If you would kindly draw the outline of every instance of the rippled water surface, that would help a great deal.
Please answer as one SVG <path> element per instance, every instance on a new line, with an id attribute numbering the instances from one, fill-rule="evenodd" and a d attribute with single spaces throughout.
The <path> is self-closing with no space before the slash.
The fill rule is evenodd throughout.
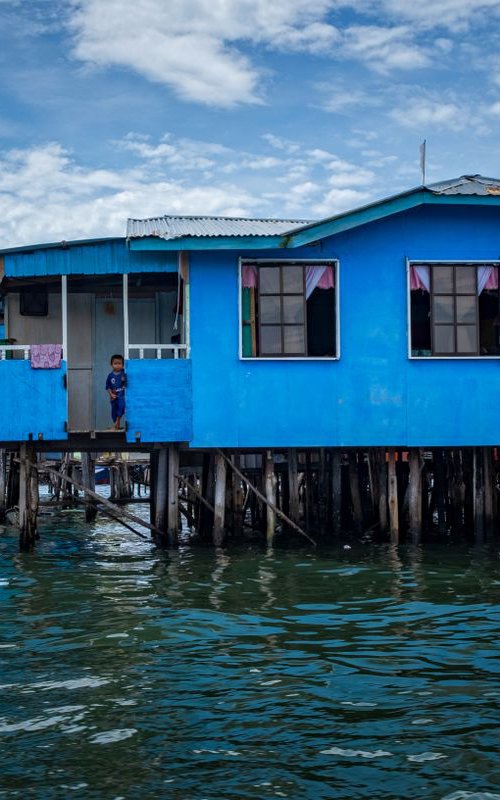
<path id="1" fill-rule="evenodd" d="M 183 546 L 176 552 L 160 552 L 126 531 L 102 522 L 87 528 L 78 512 L 57 515 L 42 525 L 42 538 L 34 554 L 19 554 L 14 530 L 0 533 L 0 797 L 75 798 L 174 798 L 181 800 L 268 798 L 446 798 L 450 800 L 500 800 L 499 749 L 499 542 L 483 550 L 431 545 L 421 550 L 367 545 L 267 552 L 257 546 L 238 546 L 217 554 L 209 548 Z"/>

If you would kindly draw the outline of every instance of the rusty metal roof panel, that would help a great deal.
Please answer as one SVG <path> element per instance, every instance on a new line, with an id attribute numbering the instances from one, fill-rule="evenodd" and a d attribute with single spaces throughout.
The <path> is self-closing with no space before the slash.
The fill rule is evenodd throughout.
<path id="1" fill-rule="evenodd" d="M 500 180 L 479 175 L 464 175 L 451 180 L 435 183 L 425 187 L 434 194 L 443 195 L 478 195 L 476 196 L 500 195 Z"/>
<path id="2" fill-rule="evenodd" d="M 145 219 L 127 219 L 127 238 L 155 237 L 170 240 L 186 237 L 235 237 L 280 235 L 296 227 L 302 226 L 309 221 L 302 220 L 264 219 L 197 216 L 167 216 Z"/>

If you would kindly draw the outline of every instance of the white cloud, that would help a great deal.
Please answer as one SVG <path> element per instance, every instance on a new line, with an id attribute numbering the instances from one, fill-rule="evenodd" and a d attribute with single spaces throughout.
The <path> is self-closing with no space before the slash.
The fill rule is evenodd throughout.
<path id="1" fill-rule="evenodd" d="M 338 38 L 337 29 L 324 20 L 333 0 L 317 0 L 313 6 L 306 0 L 240 0 L 236 3 L 225 0 L 151 0 L 72 0 L 75 12 L 70 25 L 75 39 L 74 55 L 85 62 L 102 67 L 112 65 L 130 68 L 152 81 L 170 86 L 184 99 L 224 107 L 231 107 L 240 103 L 261 103 L 259 88 L 261 73 L 236 47 L 243 43 L 260 44 L 275 50 L 326 52 Z"/>
<path id="2" fill-rule="evenodd" d="M 414 33 L 410 26 L 385 27 L 379 26 L 354 25 L 345 30 L 342 52 L 348 56 L 355 57 L 367 62 L 372 67 L 382 72 L 392 69 L 413 69 L 427 66 L 430 62 L 429 56 L 425 50 L 413 42 Z"/>
<path id="3" fill-rule="evenodd" d="M 327 192 L 320 201 L 312 207 L 313 214 L 318 217 L 325 217 L 339 213 L 356 207 L 361 205 L 368 200 L 370 196 L 368 192 L 361 191 L 343 188 L 334 188 Z"/>
<path id="4" fill-rule="evenodd" d="M 300 150 L 300 145 L 296 142 L 287 139 L 282 137 L 279 137 L 271 133 L 265 133 L 262 138 L 270 144 L 274 148 L 285 152 L 290 154 L 295 153 Z"/>
<path id="5" fill-rule="evenodd" d="M 124 235 L 127 216 L 142 217 L 161 215 L 166 213 L 248 215 L 260 202 L 248 192 L 236 185 L 203 185 L 189 184 L 157 174 L 155 179 L 138 169 L 117 171 L 96 169 L 79 166 L 59 144 L 53 143 L 41 147 L 9 152 L 0 156 L 0 212 L 2 223 L 0 243 L 2 247 L 55 240 L 67 240 L 78 238 Z"/>
<path id="6" fill-rule="evenodd" d="M 420 0 L 416 3 L 405 0 L 382 0 L 380 5 L 384 12 L 400 19 L 406 19 L 425 29 L 436 27 L 445 27 L 451 30 L 460 31 L 467 29 L 474 22 L 487 20 L 491 14 L 498 14 L 500 10 L 500 3 L 496 0 L 438 0 Z"/>
<path id="7" fill-rule="evenodd" d="M 132 133 L 112 146 L 125 148 L 129 155 L 127 169 L 104 169 L 81 163 L 57 142 L 0 153 L 0 247 L 70 239 L 124 235 L 126 218 L 130 216 L 140 218 L 171 213 L 240 216 L 283 216 L 293 213 L 293 217 L 310 219 L 321 213 L 333 213 L 359 203 L 369 196 L 375 177 L 372 171 L 319 148 L 306 148 L 295 142 L 291 152 L 281 149 L 281 156 L 252 153 L 166 134 L 157 141 Z M 291 147 L 272 134 L 268 134 L 268 141 Z M 205 151 L 211 168 L 202 159 Z"/>
<path id="8" fill-rule="evenodd" d="M 389 114 L 393 119 L 402 125 L 420 132 L 427 127 L 431 128 L 435 127 L 456 130 L 462 130 L 468 121 L 468 113 L 455 102 L 441 102 L 437 100 L 424 100 L 411 101 L 406 107 L 395 109 Z"/>

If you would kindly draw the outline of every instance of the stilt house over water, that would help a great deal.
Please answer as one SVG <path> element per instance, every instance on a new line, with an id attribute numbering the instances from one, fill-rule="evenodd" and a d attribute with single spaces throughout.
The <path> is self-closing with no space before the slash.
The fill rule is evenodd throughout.
<path id="1" fill-rule="evenodd" d="M 450 448 L 495 446 L 499 443 L 498 402 L 500 395 L 500 326 L 498 272 L 500 261 L 500 180 L 473 175 L 414 189 L 317 222 L 172 216 L 128 222 L 127 237 L 31 245 L 0 251 L 0 290 L 4 303 L 4 337 L 0 346 L 0 446 L 13 450 L 30 441 L 38 448 L 91 450 L 129 448 L 212 451 L 221 447 L 228 453 L 266 451 L 272 464 L 271 450 L 330 448 Z M 125 354 L 127 410 L 125 431 L 110 435 L 109 401 L 103 386 L 113 352 Z M 169 493 L 178 472 L 178 460 L 170 471 Z"/>
<path id="2" fill-rule="evenodd" d="M 500 260 L 500 180 L 466 175 L 452 181 L 421 187 L 318 222 L 187 217 L 129 220 L 126 238 L 40 244 L 0 251 L 1 289 L 5 303 L 5 338 L 0 346 L 0 442 L 9 443 L 32 439 L 56 442 L 110 428 L 109 404 L 104 385 L 111 353 L 125 353 L 127 380 L 126 440 L 130 443 L 183 442 L 194 448 L 336 447 L 496 445 L 500 375 L 498 264 Z M 32 357 L 33 345 L 62 344 L 59 368 L 38 368 Z"/>

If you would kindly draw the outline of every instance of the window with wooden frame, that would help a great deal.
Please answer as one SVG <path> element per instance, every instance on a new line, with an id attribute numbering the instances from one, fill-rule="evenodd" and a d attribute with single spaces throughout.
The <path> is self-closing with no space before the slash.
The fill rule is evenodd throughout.
<path id="1" fill-rule="evenodd" d="M 241 267 L 241 309 L 242 313 L 241 326 L 242 358 L 335 358 L 337 353 L 335 277 L 335 262 L 255 261 L 243 261 Z"/>
<path id="2" fill-rule="evenodd" d="M 410 264 L 410 328 L 412 357 L 495 357 L 500 355 L 499 326 L 498 263 L 482 264 L 458 262 L 452 263 Z"/>

